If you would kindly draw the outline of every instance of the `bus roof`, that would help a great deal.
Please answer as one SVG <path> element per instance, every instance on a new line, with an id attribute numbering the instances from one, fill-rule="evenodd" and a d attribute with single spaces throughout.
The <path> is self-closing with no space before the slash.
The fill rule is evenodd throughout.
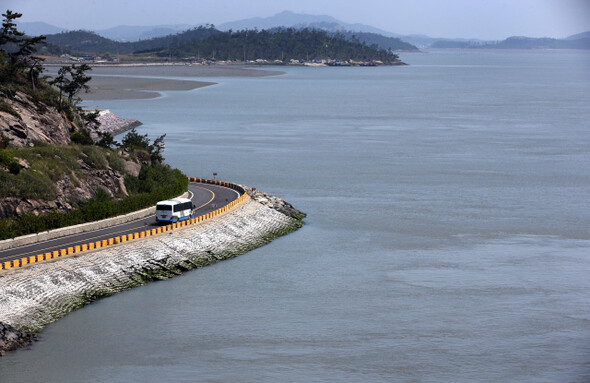
<path id="1" fill-rule="evenodd" d="M 166 200 L 157 202 L 157 205 L 176 205 L 182 203 L 191 202 L 191 200 L 186 198 L 176 198 L 174 199 Z"/>

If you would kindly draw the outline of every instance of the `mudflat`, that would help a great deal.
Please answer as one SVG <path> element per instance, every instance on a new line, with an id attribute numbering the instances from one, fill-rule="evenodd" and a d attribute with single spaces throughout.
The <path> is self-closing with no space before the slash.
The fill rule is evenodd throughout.
<path id="1" fill-rule="evenodd" d="M 231 65 L 170 65 L 148 64 L 138 64 L 128 65 L 123 64 L 119 65 L 94 65 L 90 74 L 145 76 L 186 77 L 260 77 L 276 75 L 284 73 L 276 70 L 265 70 L 245 68 L 241 66 Z"/>
<path id="2" fill-rule="evenodd" d="M 80 97 L 84 100 L 107 100 L 140 99 L 156 98 L 160 95 L 157 91 L 186 91 L 216 84 L 213 82 L 201 81 L 200 78 L 239 77 L 262 77 L 282 74 L 284 72 L 269 70 L 262 70 L 231 66 L 217 65 L 145 65 L 127 65 L 93 66 L 89 74 L 93 79 L 89 82 L 90 90 L 86 93 L 81 93 Z M 57 71 L 57 67 L 47 67 L 48 75 L 54 75 Z"/>
<path id="3" fill-rule="evenodd" d="M 171 90 L 175 91 L 190 90 L 215 84 L 211 82 L 184 80 L 145 78 L 105 76 L 94 76 L 89 83 L 90 89 L 85 93 L 81 93 L 80 96 L 83 100 L 112 100 L 135 99 L 145 99 L 159 97 L 158 91 L 167 91 Z"/>

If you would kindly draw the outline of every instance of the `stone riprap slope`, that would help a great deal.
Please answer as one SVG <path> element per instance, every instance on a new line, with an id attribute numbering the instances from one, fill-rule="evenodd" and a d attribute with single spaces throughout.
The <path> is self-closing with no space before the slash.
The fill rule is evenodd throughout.
<path id="1" fill-rule="evenodd" d="M 114 114 L 108 110 L 99 111 L 99 115 L 97 118 L 98 125 L 97 130 L 104 133 L 108 133 L 114 136 L 121 133 L 143 124 L 139 121 L 134 119 L 130 119 L 122 118 Z M 98 138 L 98 134 L 93 131 L 91 133 L 94 139 Z"/>
<path id="2" fill-rule="evenodd" d="M 21 347 L 31 341 L 43 327 L 72 311 L 97 299 L 155 280 L 169 278 L 191 269 L 208 265 L 218 261 L 231 258 L 263 245 L 277 237 L 298 229 L 303 225 L 302 221 L 288 216 L 251 199 L 227 214 L 203 224 L 145 239 L 70 258 L 37 264 L 0 275 L 0 324 L 6 331 L 0 331 L 0 354 Z"/>
<path id="3" fill-rule="evenodd" d="M 263 205 L 275 210 L 288 216 L 294 218 L 299 219 L 303 219 L 306 215 L 306 214 L 295 208 L 289 203 L 278 197 L 273 196 L 259 191 L 253 188 L 249 188 L 242 186 L 250 197 Z"/>

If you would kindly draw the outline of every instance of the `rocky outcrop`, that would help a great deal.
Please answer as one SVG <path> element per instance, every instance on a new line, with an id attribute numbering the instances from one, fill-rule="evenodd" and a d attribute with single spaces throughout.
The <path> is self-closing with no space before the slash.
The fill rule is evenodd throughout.
<path id="1" fill-rule="evenodd" d="M 6 111 L 0 110 L 0 134 L 10 139 L 10 145 L 20 147 L 31 146 L 36 142 L 42 142 L 52 144 L 68 144 L 70 141 L 70 130 L 75 128 L 63 113 L 59 112 L 55 107 L 49 106 L 39 101 L 35 101 L 25 94 L 21 92 L 16 92 L 16 95 L 12 99 L 4 98 L 1 100 L 10 107 L 14 113 L 10 113 Z"/>
<path id="2" fill-rule="evenodd" d="M 9 270 L 0 275 L 0 323 L 11 330 L 4 335 L 0 331 L 0 350 L 9 350 L 28 344 L 43 327 L 72 311 L 97 299 L 152 281 L 170 278 L 192 269 L 201 267 L 242 254 L 301 227 L 302 221 L 284 215 L 253 200 L 248 200 L 234 211 L 204 223 L 143 240 L 139 240 L 74 257 L 36 264 L 20 269 Z"/>
<path id="3" fill-rule="evenodd" d="M 18 91 L 13 98 L 1 98 L 0 102 L 4 103 L 6 108 L 11 110 L 12 112 L 0 108 L 0 134 L 9 139 L 11 146 L 21 147 L 32 146 L 37 142 L 52 144 L 70 144 L 70 132 L 78 129 L 67 117 L 55 108 L 34 100 L 30 96 Z M 122 118 L 107 110 L 101 110 L 97 119 L 98 123 L 94 128 L 99 131 L 109 133 L 114 136 L 141 125 L 139 120 Z M 93 129 L 91 134 L 95 140 L 98 136 Z"/>
<path id="4" fill-rule="evenodd" d="M 53 192 L 44 199 L 23 198 L 17 195 L 0 196 L 0 219 L 30 214 L 41 215 L 51 212 L 66 212 L 79 202 L 88 200 L 96 195 L 97 190 L 102 189 L 110 196 L 128 196 L 123 177 L 127 174 L 137 176 L 141 167 L 139 163 L 130 159 L 122 158 L 122 169 L 116 170 L 108 166 L 99 169 L 89 166 L 82 157 L 77 160 L 78 165 L 69 172 L 53 179 Z M 20 147 L 33 146 L 38 142 L 52 145 L 66 145 L 70 143 L 70 131 L 77 129 L 66 117 L 55 108 L 34 100 L 23 92 L 17 92 L 12 98 L 0 98 L 0 138 L 8 138 L 10 146 Z M 115 134 L 123 129 L 128 129 L 141 123 L 136 120 L 122 119 L 107 111 L 98 119 L 105 125 L 101 129 Z M 22 170 L 27 170 L 32 166 L 25 159 L 14 157 L 14 163 Z M 0 172 L 10 172 L 9 166 L 0 165 Z M 35 172 L 46 172 L 45 169 L 32 168 Z"/>
<path id="5" fill-rule="evenodd" d="M 19 348 L 27 347 L 37 339 L 37 335 L 35 333 L 24 330 L 18 329 L 14 327 L 7 324 L 0 323 L 0 356 L 4 356 L 6 351 L 13 351 Z"/>
<path id="6" fill-rule="evenodd" d="M 76 173 L 64 174 L 55 184 L 56 197 L 49 200 L 34 199 L 15 197 L 6 197 L 1 199 L 0 208 L 0 218 L 7 218 L 29 214 L 40 215 L 55 211 L 64 212 L 70 211 L 73 208 L 71 204 L 87 200 L 95 196 L 98 189 L 102 189 L 112 197 L 122 194 L 126 196 L 127 192 L 124 181 L 124 174 L 110 168 L 104 169 L 98 169 L 92 168 L 80 161 L 80 168 Z"/>
<path id="7" fill-rule="evenodd" d="M 128 196 L 124 181 L 125 175 L 137 176 L 141 168 L 141 164 L 122 153 L 122 165 L 115 170 L 108 166 L 99 169 L 89 166 L 83 157 L 78 159 L 78 166 L 67 165 L 71 172 L 51 178 L 54 193 L 43 199 L 22 198 L 17 195 L 0 196 L 0 219 L 30 214 L 41 215 L 54 211 L 65 212 L 71 210 L 72 206 L 94 197 L 98 189 L 103 189 L 110 196 Z M 66 145 L 70 143 L 70 133 L 78 129 L 62 112 L 22 92 L 18 91 L 10 97 L 0 95 L 0 141 L 14 147 L 34 146 L 38 143 L 53 145 Z M 97 118 L 101 126 L 97 129 L 114 135 L 142 124 L 138 120 L 121 118 L 104 109 Z M 27 170 L 32 166 L 24 159 L 14 157 L 12 165 L 21 170 Z M 9 163 L 0 164 L 0 172 L 10 172 Z M 48 174 L 46 168 L 38 169 L 33 167 L 32 171 Z"/>

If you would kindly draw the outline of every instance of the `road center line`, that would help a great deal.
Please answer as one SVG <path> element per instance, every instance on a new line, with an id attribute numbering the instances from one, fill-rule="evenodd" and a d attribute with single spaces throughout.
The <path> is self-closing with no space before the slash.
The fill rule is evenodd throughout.
<path id="1" fill-rule="evenodd" d="M 203 187 L 197 186 L 193 186 L 200 189 L 205 190 L 211 193 L 212 195 L 211 199 L 202 205 L 201 205 L 195 208 L 198 209 L 199 209 L 207 205 L 215 199 L 215 193 L 211 190 Z"/>
<path id="2" fill-rule="evenodd" d="M 78 244 L 85 244 L 101 238 L 112 238 L 122 233 L 128 232 L 147 227 L 144 223 L 143 225 L 134 227 L 119 231 L 107 233 L 83 239 L 61 244 L 46 247 L 42 249 L 11 255 L 10 258 L 17 257 L 17 258 L 29 255 L 30 254 L 39 254 L 47 252 L 53 249 L 60 249 Z M 212 190 L 193 184 L 191 186 L 211 193 L 212 197 L 205 203 L 195 208 L 197 210 L 204 207 L 209 204 L 215 199 L 216 195 Z M 189 190 L 188 192 L 191 194 L 190 199 L 194 198 L 195 193 Z M 59 240 L 61 238 L 55 238 L 55 239 L 44 241 L 48 243 L 50 242 Z M 100 232 L 109 228 L 104 228 L 95 231 Z M 113 227 L 126 224 L 126 223 L 115 225 Z M 239 193 L 235 192 L 239 195 Z"/>

